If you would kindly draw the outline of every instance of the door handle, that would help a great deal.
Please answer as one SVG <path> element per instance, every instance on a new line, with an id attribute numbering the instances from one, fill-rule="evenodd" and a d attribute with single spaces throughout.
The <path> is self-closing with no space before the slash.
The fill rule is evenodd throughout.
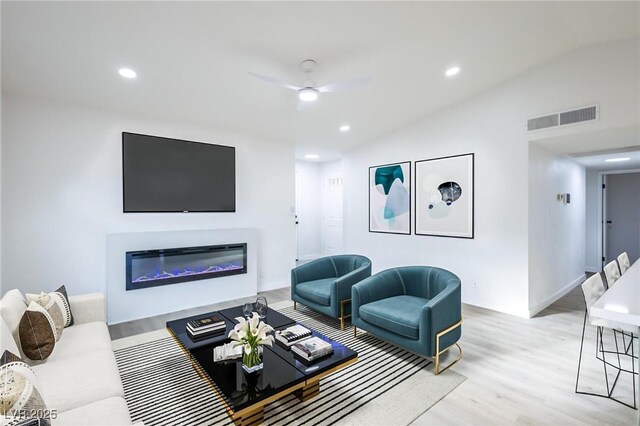
<path id="1" fill-rule="evenodd" d="M 609 220 L 605 222 L 608 224 L 612 224 L 612 222 L 613 221 Z"/>

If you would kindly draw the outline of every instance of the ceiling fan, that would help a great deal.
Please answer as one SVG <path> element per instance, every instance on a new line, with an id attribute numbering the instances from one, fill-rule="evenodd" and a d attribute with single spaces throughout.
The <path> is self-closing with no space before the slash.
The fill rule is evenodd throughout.
<path id="1" fill-rule="evenodd" d="M 272 77 L 250 72 L 248 74 L 266 82 L 289 89 L 297 91 L 299 100 L 298 109 L 301 110 L 318 99 L 319 93 L 332 92 L 340 92 L 354 89 L 365 84 L 370 81 L 370 77 L 363 77 L 336 83 L 328 84 L 321 86 L 317 86 L 315 81 L 313 80 L 312 75 L 316 68 L 317 64 L 313 59 L 307 59 L 302 61 L 299 68 L 303 72 L 305 77 L 301 86 L 288 83 Z"/>

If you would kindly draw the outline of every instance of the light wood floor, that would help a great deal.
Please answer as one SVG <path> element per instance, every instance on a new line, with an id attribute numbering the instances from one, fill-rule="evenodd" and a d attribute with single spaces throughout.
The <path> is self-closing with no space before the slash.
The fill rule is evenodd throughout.
<path id="1" fill-rule="evenodd" d="M 479 424 L 484 425 L 507 424 L 537 425 L 602 424 L 635 424 L 636 411 L 610 400 L 574 393 L 576 375 L 584 311 L 584 303 L 580 286 L 532 319 L 521 318 L 467 305 L 463 306 L 464 323 L 461 344 L 464 350 L 464 358 L 452 368 L 469 379 L 416 420 L 413 425 L 439 424 Z M 601 364 L 593 363 L 595 344 L 595 329 L 587 326 L 581 383 L 604 389 Z M 632 402 L 631 374 L 620 378 L 620 395 Z"/>
<path id="2" fill-rule="evenodd" d="M 584 309 L 584 304 L 579 287 L 531 320 L 463 304 L 464 323 L 461 344 L 464 350 L 464 358 L 451 369 L 469 378 L 415 421 L 412 425 L 441 424 L 477 424 L 481 425 L 514 424 L 524 425 L 533 424 L 563 425 L 570 424 L 634 424 L 636 411 L 609 400 L 595 397 L 575 394 L 574 389 Z M 117 325 L 109 327 L 113 339 L 163 328 L 168 320 L 240 304 L 256 298 L 246 298 L 191 310 Z M 601 385 L 602 366 L 597 364 L 586 362 L 583 370 L 586 385 Z M 263 293 L 271 303 L 290 299 L 289 287 Z M 595 329 L 588 328 L 584 359 L 593 359 Z M 619 389 L 623 397 L 631 397 L 630 379 L 622 377 Z"/>

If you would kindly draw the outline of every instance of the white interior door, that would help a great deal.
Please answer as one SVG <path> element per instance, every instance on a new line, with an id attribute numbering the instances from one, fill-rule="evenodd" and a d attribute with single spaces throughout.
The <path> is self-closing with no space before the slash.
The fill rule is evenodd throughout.
<path id="1" fill-rule="evenodd" d="M 608 174 L 606 181 L 606 195 L 604 199 L 605 212 L 604 235 L 605 263 L 614 260 L 621 252 L 627 252 L 631 263 L 635 262 L 640 256 L 640 173 L 625 173 L 623 174 Z"/>
<path id="2" fill-rule="evenodd" d="M 342 253 L 344 249 L 343 244 L 343 180 L 341 172 L 326 172 L 322 174 L 322 230 L 323 250 L 325 255 Z"/>
<path id="3" fill-rule="evenodd" d="M 299 201 L 299 173 L 296 169 L 295 174 L 294 190 L 295 204 L 295 224 L 296 246 L 296 256 L 295 260 L 298 261 L 300 257 L 300 246 L 299 223 L 299 214 L 300 210 Z"/>

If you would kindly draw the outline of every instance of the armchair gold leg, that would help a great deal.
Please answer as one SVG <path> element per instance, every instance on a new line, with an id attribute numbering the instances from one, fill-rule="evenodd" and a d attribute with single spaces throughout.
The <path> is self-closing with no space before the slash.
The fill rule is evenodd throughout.
<path id="1" fill-rule="evenodd" d="M 344 319 L 351 316 L 350 314 L 345 316 L 344 312 L 344 308 L 346 304 L 350 304 L 351 303 L 351 299 L 345 299 L 347 300 L 342 300 L 340 303 L 340 329 L 344 331 Z"/>
<path id="2" fill-rule="evenodd" d="M 354 326 L 354 337 L 357 337 L 357 327 Z"/>
<path id="3" fill-rule="evenodd" d="M 458 327 L 461 327 L 463 321 L 462 318 L 459 322 L 447 328 L 436 334 L 436 343 L 435 366 L 435 374 L 437 375 L 449 368 L 459 361 L 463 356 L 463 351 L 459 344 L 455 343 L 451 345 L 443 350 L 440 350 L 440 338 L 444 335 Z M 448 365 L 442 369 L 440 369 L 440 355 L 446 352 L 455 345 L 459 349 L 459 354 L 455 360 L 454 360 Z"/>
<path id="4" fill-rule="evenodd" d="M 297 303 L 298 302 L 294 301 L 294 306 L 293 307 L 295 311 L 297 308 Z"/>

